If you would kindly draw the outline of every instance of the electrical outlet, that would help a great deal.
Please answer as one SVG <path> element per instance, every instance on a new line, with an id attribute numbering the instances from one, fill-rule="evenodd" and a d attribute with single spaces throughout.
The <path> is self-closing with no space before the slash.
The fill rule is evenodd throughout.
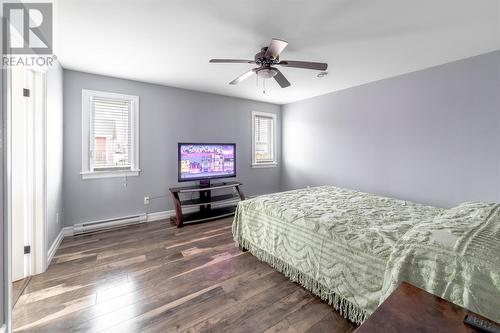
<path id="1" fill-rule="evenodd" d="M 150 198 L 151 197 L 147 196 L 145 197 L 144 198 L 144 205 L 149 205 L 150 203 Z"/>
<path id="2" fill-rule="evenodd" d="M 60 215 L 58 211 L 56 214 L 56 224 L 59 225 L 60 223 Z"/>

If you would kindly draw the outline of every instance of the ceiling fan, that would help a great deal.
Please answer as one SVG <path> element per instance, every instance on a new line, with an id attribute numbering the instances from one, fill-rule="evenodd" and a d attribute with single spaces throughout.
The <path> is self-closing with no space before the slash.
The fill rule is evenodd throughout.
<path id="1" fill-rule="evenodd" d="M 255 74 L 260 77 L 265 79 L 274 78 L 281 87 L 281 88 L 285 88 L 291 85 L 289 81 L 285 77 L 275 66 L 277 65 L 281 66 L 299 68 L 323 71 L 327 69 L 328 65 L 327 63 L 312 62 L 304 61 L 294 61 L 286 60 L 280 61 L 279 56 L 281 52 L 285 49 L 289 42 L 273 38 L 268 47 L 264 47 L 255 55 L 254 60 L 226 59 L 211 59 L 209 63 L 242 63 L 255 64 L 259 66 L 248 71 L 238 77 L 229 83 L 230 84 L 234 85 L 239 83 Z"/>

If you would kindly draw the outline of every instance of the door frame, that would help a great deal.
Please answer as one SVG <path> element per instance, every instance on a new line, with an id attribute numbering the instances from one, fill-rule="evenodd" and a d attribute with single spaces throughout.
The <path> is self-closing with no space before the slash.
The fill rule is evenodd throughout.
<path id="1" fill-rule="evenodd" d="M 46 168 L 46 123 L 47 101 L 47 89 L 46 70 L 42 70 L 37 68 L 33 68 L 33 90 L 36 92 L 33 97 L 33 103 L 38 104 L 34 110 L 34 132 L 32 145 L 33 145 L 34 176 L 33 193 L 33 220 L 31 226 L 31 243 L 32 249 L 31 254 L 31 274 L 34 275 L 42 273 L 46 271 L 48 264 L 47 260 L 48 256 L 47 207 Z"/>
<path id="2" fill-rule="evenodd" d="M 5 234 L 4 239 L 4 265 L 5 269 L 4 278 L 4 310 L 5 332 L 11 332 L 12 304 L 12 253 L 11 249 L 12 235 L 11 212 L 11 166 L 9 158 L 10 154 L 10 142 L 9 138 L 11 133 L 11 94 L 11 70 L 8 66 L 1 69 L 3 82 L 2 87 L 5 100 L 2 105 L 3 135 L 2 139 L 3 143 L 2 155 L 3 163 L 3 210 L 4 230 Z"/>

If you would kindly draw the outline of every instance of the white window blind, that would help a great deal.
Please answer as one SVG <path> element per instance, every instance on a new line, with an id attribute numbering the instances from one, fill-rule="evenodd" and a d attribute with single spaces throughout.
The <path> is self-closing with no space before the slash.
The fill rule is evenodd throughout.
<path id="1" fill-rule="evenodd" d="M 263 116 L 255 116 L 255 159 L 257 163 L 262 162 L 273 162 L 273 149 L 272 145 L 273 131 L 273 119 L 269 117 Z"/>
<path id="2" fill-rule="evenodd" d="M 83 126 L 82 131 L 82 177 L 87 178 L 95 178 L 138 175 L 139 170 L 138 161 L 138 97 L 113 93 L 83 90 L 82 95 Z"/>
<path id="3" fill-rule="evenodd" d="M 130 170 L 132 166 L 131 159 L 132 144 L 131 139 L 132 134 L 131 123 L 131 101 L 117 99 L 98 97 L 92 97 L 91 102 L 92 121 L 91 126 L 90 144 L 91 150 L 91 170 L 95 171 L 116 170 Z"/>
<path id="4" fill-rule="evenodd" d="M 258 112 L 253 112 L 253 122 L 252 126 L 253 130 L 253 165 L 275 164 L 275 122 L 276 122 L 274 114 L 270 114 Z"/>

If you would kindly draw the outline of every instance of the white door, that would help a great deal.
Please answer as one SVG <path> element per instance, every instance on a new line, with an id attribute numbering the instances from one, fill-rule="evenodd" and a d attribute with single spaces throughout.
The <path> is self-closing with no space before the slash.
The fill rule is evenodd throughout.
<path id="1" fill-rule="evenodd" d="M 12 221 L 12 280 L 15 281 L 27 277 L 30 273 L 30 258 L 29 254 L 24 254 L 24 247 L 30 245 L 30 224 L 33 218 L 32 200 L 33 196 L 32 183 L 33 182 L 32 155 L 30 140 L 32 133 L 32 121 L 33 105 L 31 97 L 24 96 L 23 89 L 27 89 L 32 90 L 33 72 L 20 66 L 13 66 L 11 72 L 11 154 L 12 192 L 11 196 L 12 200 L 12 209 L 11 213 Z"/>

